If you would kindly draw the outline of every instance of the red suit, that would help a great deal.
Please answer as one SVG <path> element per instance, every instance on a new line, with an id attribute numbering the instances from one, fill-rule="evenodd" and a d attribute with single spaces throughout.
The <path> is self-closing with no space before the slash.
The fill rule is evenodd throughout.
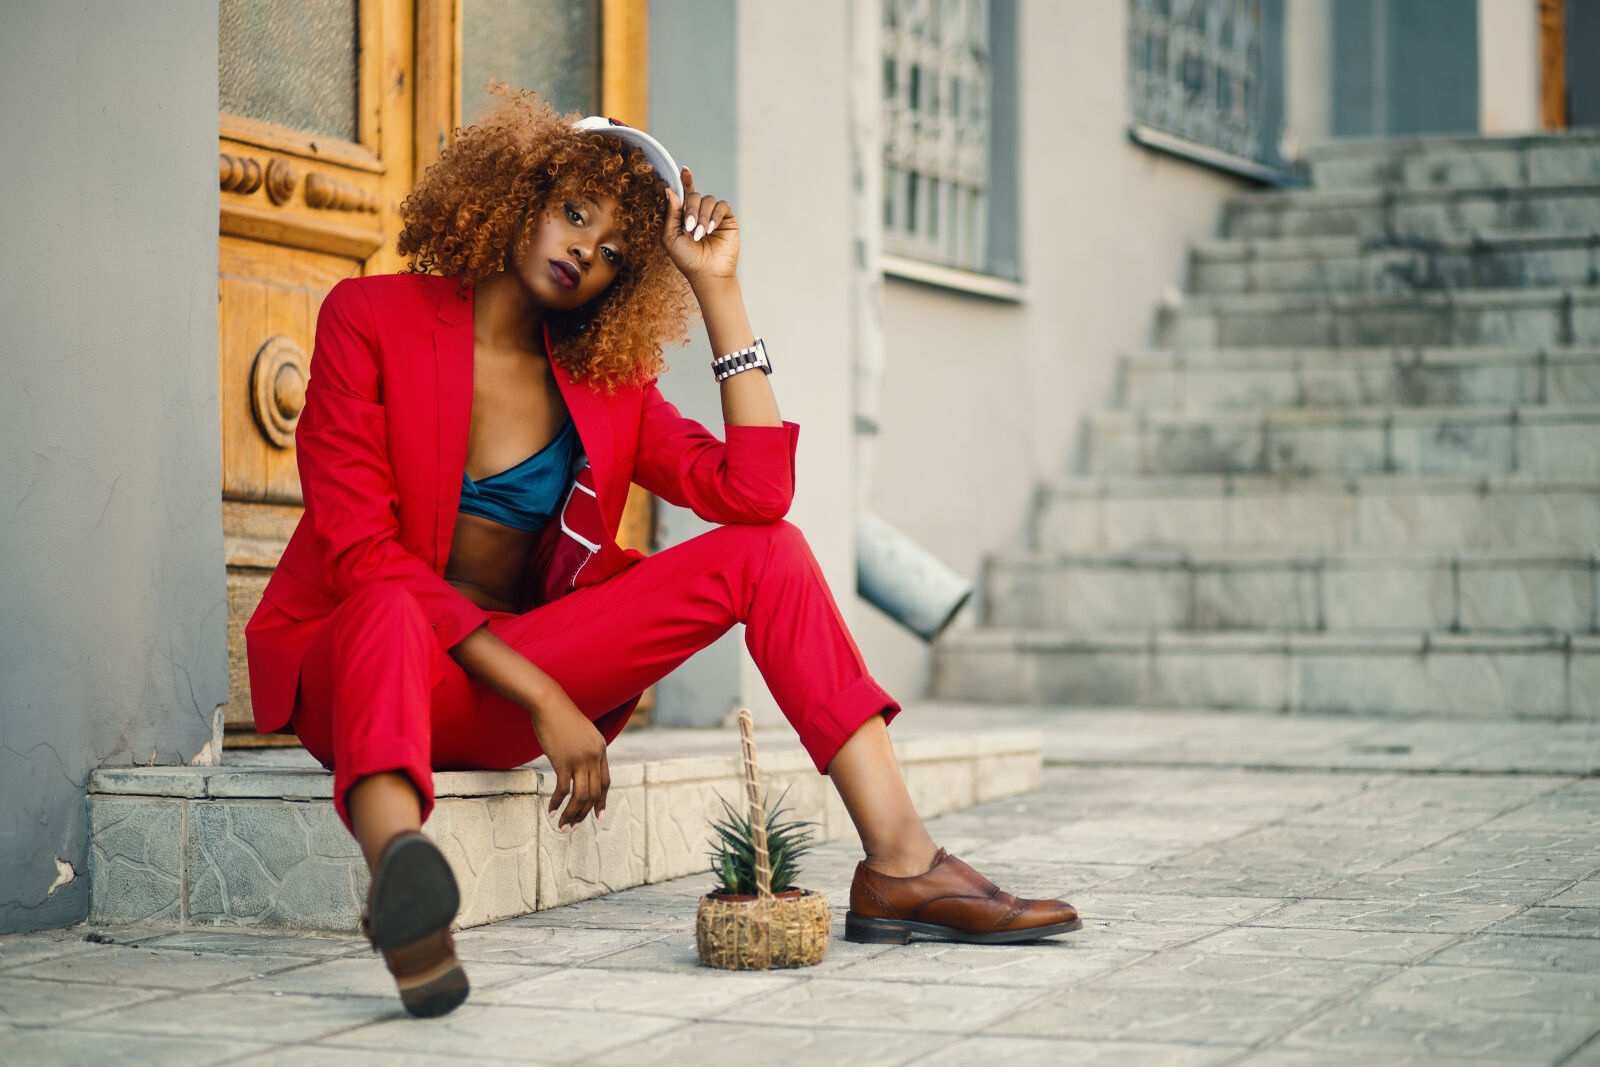
<path id="1" fill-rule="evenodd" d="M 526 711 L 467 675 L 446 651 L 483 624 L 551 676 L 610 741 L 620 732 L 643 690 L 741 620 L 752 656 L 820 771 L 861 723 L 880 711 L 892 718 L 899 706 L 869 676 L 803 536 L 782 520 L 791 500 L 797 427 L 728 426 L 726 445 L 665 400 L 653 384 L 602 393 L 551 366 L 588 458 L 560 512 L 541 533 L 530 560 L 532 609 L 521 615 L 481 610 L 445 580 L 466 457 L 472 398 L 473 318 L 471 292 L 460 296 L 454 279 L 396 274 L 339 282 L 320 308 L 307 402 L 296 432 L 305 512 L 246 630 L 254 716 L 262 733 L 292 727 L 312 754 L 335 771 L 335 803 L 348 824 L 345 791 L 363 775 L 406 770 L 432 810 L 431 769 L 508 768 L 542 754 Z M 616 537 L 630 481 L 723 527 L 647 558 L 618 546 Z"/>

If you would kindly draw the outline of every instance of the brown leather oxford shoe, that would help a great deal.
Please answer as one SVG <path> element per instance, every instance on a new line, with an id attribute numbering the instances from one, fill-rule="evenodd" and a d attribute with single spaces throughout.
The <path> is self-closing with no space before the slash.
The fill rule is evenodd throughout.
<path id="1" fill-rule="evenodd" d="M 878 873 L 861 861 L 855 870 L 844 937 L 851 942 L 905 944 L 914 934 L 936 939 L 989 944 L 1030 941 L 1081 928 L 1082 924 L 1074 907 L 1061 900 L 1023 900 L 999 889 L 971 867 L 940 848 L 929 871 L 921 875 L 901 878 Z"/>

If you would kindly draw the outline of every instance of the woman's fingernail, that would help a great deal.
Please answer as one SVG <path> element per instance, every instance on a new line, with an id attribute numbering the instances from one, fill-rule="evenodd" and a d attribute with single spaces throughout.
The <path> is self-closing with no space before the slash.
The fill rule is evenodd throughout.
<path id="1" fill-rule="evenodd" d="M 713 220 L 708 226 L 706 232 L 709 234 L 715 231 L 717 223 Z"/>

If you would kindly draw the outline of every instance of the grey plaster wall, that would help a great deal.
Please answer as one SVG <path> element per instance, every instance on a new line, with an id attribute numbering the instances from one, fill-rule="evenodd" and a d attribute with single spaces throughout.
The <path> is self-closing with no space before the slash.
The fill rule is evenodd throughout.
<path id="1" fill-rule="evenodd" d="M 680 164 L 690 167 L 698 190 L 713 193 L 740 209 L 738 182 L 737 19 L 737 0 L 652 0 L 650 7 L 650 109 L 652 133 L 666 145 Z M 668 725 L 707 725 L 717 723 L 741 697 L 740 666 L 742 628 L 737 628 L 664 679 L 657 688 L 657 721 Z M 710 354 L 703 328 L 696 322 L 688 348 L 667 354 L 670 368 L 659 383 L 664 394 L 684 412 L 720 434 L 722 425 L 719 393 L 707 369 Z M 711 527 L 686 510 L 662 505 L 658 514 L 657 537 L 660 548 L 678 544 Z"/>
<path id="2" fill-rule="evenodd" d="M 80 920 L 87 912 L 85 780 L 101 764 L 180 763 L 209 754 L 217 708 L 227 694 L 216 359 L 218 189 L 214 167 L 217 103 L 217 7 L 213 0 L 154 0 L 132 5 L 56 0 L 10 0 L 0 7 L 0 226 L 5 252 L 0 263 L 0 570 L 0 930 L 49 928 Z"/>

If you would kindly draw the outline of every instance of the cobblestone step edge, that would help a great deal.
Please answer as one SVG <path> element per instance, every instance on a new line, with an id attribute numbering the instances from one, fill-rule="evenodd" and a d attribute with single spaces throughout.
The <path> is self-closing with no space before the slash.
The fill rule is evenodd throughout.
<path id="1" fill-rule="evenodd" d="M 103 768 L 92 775 L 89 788 L 91 923 L 187 927 L 233 926 L 355 932 L 368 879 L 358 850 L 332 809 L 330 773 L 312 769 L 220 767 Z M 498 772 L 439 772 L 435 778 L 437 804 L 426 829 L 451 861 L 462 890 L 461 927 L 480 925 L 706 869 L 708 819 L 721 813 L 720 797 L 737 802 L 742 795 L 737 756 L 683 756 L 610 764 L 612 781 L 605 820 L 559 834 L 543 812 L 555 785 L 551 771 L 529 768 Z M 897 756 L 919 810 L 929 817 L 1039 787 L 1042 737 L 1035 731 L 980 731 L 896 739 Z M 775 798 L 784 792 L 795 817 L 815 821 L 824 840 L 846 837 L 853 829 L 837 794 L 796 743 L 778 744 L 776 734 L 760 752 L 764 788 Z"/>

